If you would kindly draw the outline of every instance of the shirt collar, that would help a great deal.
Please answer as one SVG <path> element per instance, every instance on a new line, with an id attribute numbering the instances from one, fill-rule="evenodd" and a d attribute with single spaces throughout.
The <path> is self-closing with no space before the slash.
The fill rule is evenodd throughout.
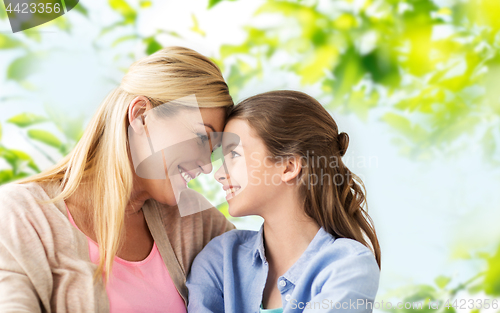
<path id="1" fill-rule="evenodd" d="M 312 258 L 320 252 L 322 248 L 324 248 L 326 244 L 331 243 L 336 239 L 329 233 L 322 227 L 321 227 L 315 236 L 306 249 L 300 257 L 290 268 L 283 276 L 286 279 L 295 285 L 297 281 L 303 272 L 305 267 L 309 264 Z"/>
<path id="2" fill-rule="evenodd" d="M 326 231 L 321 227 L 318 231 L 315 236 L 306 249 L 300 257 L 295 263 L 283 276 L 288 280 L 294 284 L 297 280 L 302 272 L 304 267 L 317 252 L 319 252 L 322 246 L 330 241 L 333 242 L 336 238 Z M 253 246 L 252 252 L 253 254 L 252 265 L 254 265 L 257 259 L 260 258 L 262 262 L 266 262 L 265 252 L 264 248 L 263 239 L 263 223 L 260 229 L 257 234 L 256 239 Z"/>
<path id="3" fill-rule="evenodd" d="M 264 247 L 263 240 L 263 224 L 262 224 L 260 229 L 257 234 L 255 242 L 253 246 L 252 252 L 253 254 L 252 265 L 254 265 L 254 264 L 258 258 L 260 258 L 262 262 L 266 262 Z"/>

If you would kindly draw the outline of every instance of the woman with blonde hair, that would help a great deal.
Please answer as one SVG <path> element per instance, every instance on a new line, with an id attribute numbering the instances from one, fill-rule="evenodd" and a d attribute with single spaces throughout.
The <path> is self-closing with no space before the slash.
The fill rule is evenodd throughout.
<path id="1" fill-rule="evenodd" d="M 216 208 L 210 208 L 184 217 L 179 212 L 171 178 L 149 179 L 137 174 L 129 141 L 131 129 L 140 124 L 146 129 L 151 117 L 148 113 L 161 106 L 173 112 L 175 118 L 181 109 L 168 103 L 194 94 L 202 122 L 174 129 L 175 134 L 189 133 L 204 143 L 212 133 L 222 131 L 227 114 L 233 105 L 227 86 L 218 67 L 209 59 L 190 49 L 170 46 L 133 64 L 118 87 L 107 96 L 90 122 L 81 139 L 72 152 L 55 165 L 40 174 L 0 187 L 0 312 L 186 312 L 187 300 L 186 278 L 193 259 L 212 238 L 235 228 Z M 202 172 L 208 173 L 207 162 L 194 153 L 175 166 L 187 182 Z M 174 128 L 174 122 L 163 121 Z M 191 170 L 182 171 L 187 167 L 188 162 Z"/>

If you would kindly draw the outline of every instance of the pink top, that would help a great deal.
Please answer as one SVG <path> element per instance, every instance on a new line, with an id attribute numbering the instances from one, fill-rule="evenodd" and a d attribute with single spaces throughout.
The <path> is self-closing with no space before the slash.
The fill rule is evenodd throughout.
<path id="1" fill-rule="evenodd" d="M 149 255 L 143 261 L 133 262 L 124 260 L 116 256 L 114 260 L 113 268 L 106 289 L 109 300 L 110 308 L 110 313 L 145 312 L 157 312 L 186 313 L 186 307 L 172 280 L 155 243 Z M 89 246 L 90 258 L 93 263 L 97 264 L 99 257 L 98 245 L 91 238 L 87 237 Z M 66 206 L 70 222 L 78 229 L 67 207 Z"/>

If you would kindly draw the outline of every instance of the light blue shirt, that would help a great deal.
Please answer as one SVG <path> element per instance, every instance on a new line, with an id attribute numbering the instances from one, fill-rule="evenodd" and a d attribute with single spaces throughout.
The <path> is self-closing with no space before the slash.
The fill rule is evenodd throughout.
<path id="1" fill-rule="evenodd" d="M 298 312 L 327 312 L 360 313 L 371 312 L 379 283 L 380 272 L 373 253 L 366 247 L 355 240 L 344 238 L 336 238 L 321 228 L 301 256 L 287 272 L 278 278 L 277 287 L 281 294 L 283 313 Z M 260 231 L 232 230 L 212 239 L 194 260 L 187 281 L 189 296 L 188 312 L 199 313 L 209 312 L 244 313 L 259 313 L 260 306 L 268 274 L 268 263 L 265 257 L 263 241 L 263 226 Z"/>

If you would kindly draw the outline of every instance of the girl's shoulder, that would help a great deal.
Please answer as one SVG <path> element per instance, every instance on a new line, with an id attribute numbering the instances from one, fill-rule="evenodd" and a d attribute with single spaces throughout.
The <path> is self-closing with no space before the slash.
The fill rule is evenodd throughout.
<path id="1" fill-rule="evenodd" d="M 209 262 L 220 259 L 233 258 L 234 256 L 243 257 L 247 252 L 252 250 L 252 247 L 258 239 L 259 232 L 250 230 L 233 229 L 222 234 L 212 239 L 196 257 L 195 261 L 206 260 Z"/>
<path id="2" fill-rule="evenodd" d="M 319 272 L 318 278 L 331 278 L 335 279 L 339 275 L 347 275 L 362 276 L 370 280 L 377 281 L 380 274 L 380 269 L 375 258 L 375 256 L 371 249 L 356 240 L 348 238 L 336 238 L 332 241 L 329 241 L 320 247 L 308 265 L 317 273 Z"/>
<path id="3" fill-rule="evenodd" d="M 378 275 L 379 268 L 373 253 L 369 248 L 354 239 L 338 237 L 332 235 L 321 228 L 317 235 L 303 255 L 298 261 L 298 267 L 306 271 L 310 270 L 313 273 L 321 273 L 319 277 L 323 276 L 326 277 L 335 276 L 342 272 L 348 271 L 360 273 L 364 272 L 368 276 Z"/>
<path id="4" fill-rule="evenodd" d="M 336 254 L 347 255 L 357 255 L 371 253 L 373 252 L 370 249 L 358 241 L 353 239 L 347 238 L 336 238 L 331 245 L 331 249 L 335 251 Z"/>
<path id="5" fill-rule="evenodd" d="M 212 239 L 209 243 L 209 245 L 216 246 L 223 248 L 229 248 L 229 247 L 245 245 L 255 242 L 258 238 L 259 233 L 258 231 L 237 229 L 233 229 L 222 234 Z"/>

